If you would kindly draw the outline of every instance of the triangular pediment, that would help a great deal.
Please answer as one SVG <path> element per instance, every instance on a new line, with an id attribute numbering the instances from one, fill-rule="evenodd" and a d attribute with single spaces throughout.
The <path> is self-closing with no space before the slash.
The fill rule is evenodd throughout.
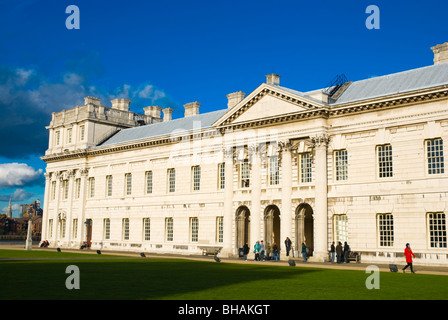
<path id="1" fill-rule="evenodd" d="M 327 106 L 318 100 L 306 96 L 298 92 L 277 86 L 262 84 L 249 95 L 223 115 L 223 116 L 214 123 L 214 127 L 219 127 L 236 126 L 240 127 L 244 124 L 262 123 L 268 121 L 297 117 L 310 112 L 315 112 L 318 110 L 327 109 Z"/>
<path id="2" fill-rule="evenodd" d="M 270 95 L 265 95 L 252 106 L 243 113 L 232 122 L 237 123 L 274 117 L 291 113 L 307 110 L 306 108 L 297 105 L 290 102 L 287 102 L 277 98 L 277 97 Z"/>

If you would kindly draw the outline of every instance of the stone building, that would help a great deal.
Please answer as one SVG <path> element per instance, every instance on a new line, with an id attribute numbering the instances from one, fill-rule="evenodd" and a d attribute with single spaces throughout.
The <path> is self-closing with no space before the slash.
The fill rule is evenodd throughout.
<path id="1" fill-rule="evenodd" d="M 201 114 L 199 101 L 185 104 L 185 118 L 171 119 L 171 108 L 147 107 L 141 115 L 129 110 L 130 100 L 114 99 L 111 108 L 103 106 L 98 99 L 87 97 L 84 105 L 54 114 L 49 127 L 49 147 L 43 159 L 47 164 L 42 238 L 59 247 L 76 248 L 85 241 L 93 249 L 165 253 L 200 254 L 204 248 L 220 248 L 220 256 L 235 256 L 246 241 L 251 248 L 257 240 L 281 245 L 281 258 L 285 258 L 284 239 L 291 238 L 296 258 L 305 242 L 313 261 L 327 260 L 331 242 L 347 241 L 353 250 L 361 253 L 363 262 L 403 262 L 404 245 L 409 242 L 417 256 L 416 263 L 448 265 L 447 254 L 446 215 L 448 199 L 448 181 L 442 143 L 448 139 L 448 43 L 433 47 L 434 65 L 354 82 L 339 77 L 330 87 L 309 92 L 300 92 L 280 85 L 280 76 L 271 73 L 252 93 L 237 92 L 228 94 L 228 108 Z"/>

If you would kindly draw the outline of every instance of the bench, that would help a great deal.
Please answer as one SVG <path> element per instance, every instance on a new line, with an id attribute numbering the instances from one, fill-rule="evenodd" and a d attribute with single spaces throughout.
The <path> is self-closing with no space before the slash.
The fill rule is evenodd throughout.
<path id="1" fill-rule="evenodd" d="M 361 259 L 361 254 L 357 252 L 350 251 L 348 259 L 350 261 L 356 261 L 354 262 L 359 263 Z"/>
<path id="2" fill-rule="evenodd" d="M 221 251 L 222 247 L 204 246 L 197 247 L 202 250 L 202 255 L 216 255 Z"/>

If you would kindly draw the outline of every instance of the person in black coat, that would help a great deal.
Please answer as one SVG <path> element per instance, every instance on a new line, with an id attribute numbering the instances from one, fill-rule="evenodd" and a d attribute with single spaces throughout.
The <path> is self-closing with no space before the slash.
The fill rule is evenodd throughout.
<path id="1" fill-rule="evenodd" d="M 341 263 L 342 261 L 342 246 L 341 242 L 338 242 L 338 245 L 336 247 L 337 263 Z"/>
<path id="2" fill-rule="evenodd" d="M 290 253 L 292 243 L 290 239 L 289 238 L 288 236 L 285 241 L 286 252 L 286 256 L 289 256 L 289 251 Z"/>
<path id="3" fill-rule="evenodd" d="M 244 261 L 247 261 L 247 256 L 249 252 L 249 247 L 247 243 L 248 242 L 246 242 L 243 247 Z"/>
<path id="4" fill-rule="evenodd" d="M 350 248 L 347 242 L 345 240 L 344 245 L 344 263 L 349 263 L 348 257 L 349 259 Z"/>

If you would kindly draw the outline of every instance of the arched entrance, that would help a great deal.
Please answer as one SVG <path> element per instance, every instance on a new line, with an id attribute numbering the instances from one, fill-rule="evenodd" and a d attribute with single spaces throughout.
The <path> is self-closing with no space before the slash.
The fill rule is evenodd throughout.
<path id="1" fill-rule="evenodd" d="M 268 244 L 272 247 L 275 242 L 280 249 L 280 212 L 279 208 L 275 205 L 270 205 L 265 209 L 264 216 L 264 238 L 267 246 Z"/>
<path id="2" fill-rule="evenodd" d="M 309 204 L 303 203 L 297 207 L 296 212 L 295 222 L 296 238 L 296 247 L 300 254 L 302 250 L 302 243 L 305 243 L 308 249 L 308 255 L 311 256 L 313 255 L 314 247 L 314 225 L 313 210 Z"/>
<path id="3" fill-rule="evenodd" d="M 250 211 L 246 206 L 242 206 L 237 209 L 236 214 L 236 239 L 237 249 L 242 248 L 243 248 L 244 244 L 247 242 L 250 248 L 249 240 L 250 220 Z"/>

